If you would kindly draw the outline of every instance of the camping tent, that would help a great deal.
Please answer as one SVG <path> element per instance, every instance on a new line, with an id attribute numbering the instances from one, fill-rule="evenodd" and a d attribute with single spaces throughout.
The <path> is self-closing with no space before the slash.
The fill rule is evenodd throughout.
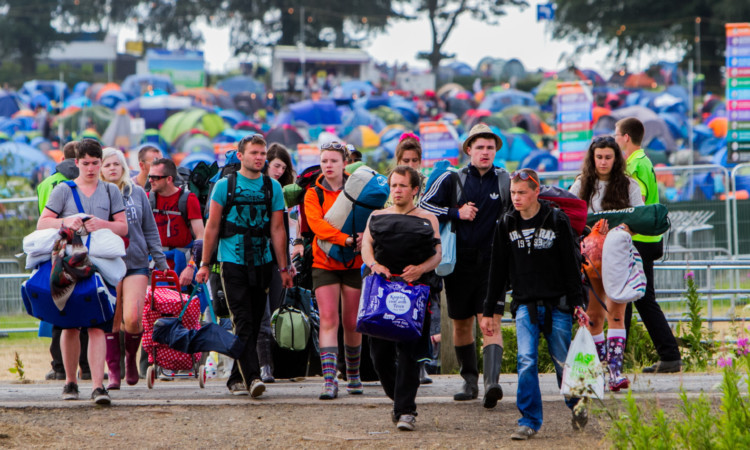
<path id="1" fill-rule="evenodd" d="M 130 75 L 126 77 L 121 86 L 121 90 L 130 98 L 136 98 L 148 92 L 162 91 L 168 94 L 175 92 L 175 87 L 171 80 L 168 76 L 147 74 L 149 75 Z"/>
<path id="2" fill-rule="evenodd" d="M 492 112 L 499 112 L 506 108 L 514 105 L 521 106 L 529 106 L 538 107 L 538 106 L 533 96 L 529 93 L 513 89 L 509 89 L 502 91 L 488 94 L 479 106 L 479 109 L 486 109 Z"/>
<path id="3" fill-rule="evenodd" d="M 641 106 L 634 106 L 630 107 L 622 108 L 612 111 L 611 115 L 616 121 L 628 117 L 634 117 L 638 119 L 643 123 L 645 130 L 644 138 L 642 144 L 645 149 L 652 141 L 656 140 L 660 141 L 666 151 L 670 153 L 677 150 L 677 145 L 665 121 L 654 112 L 648 108 Z"/>
<path id="4" fill-rule="evenodd" d="M 15 142 L 5 142 L 0 145 L 0 174 L 8 176 L 14 176 L 29 177 L 33 171 L 40 167 L 47 167 L 54 168 L 54 161 L 41 151 L 29 145 Z"/>
<path id="5" fill-rule="evenodd" d="M 0 117 L 11 117 L 15 113 L 19 111 L 18 99 L 15 93 L 14 93 L 0 89 Z"/>
<path id="6" fill-rule="evenodd" d="M 295 121 L 305 122 L 310 125 L 336 125 L 341 124 L 341 114 L 332 100 L 327 100 L 313 101 L 307 100 L 302 102 L 294 103 L 288 107 L 291 112 Z"/>
<path id="7" fill-rule="evenodd" d="M 110 146 L 123 149 L 129 149 L 136 141 L 137 137 L 132 135 L 131 128 L 131 118 L 123 107 L 117 114 L 102 135 L 102 144 L 106 146 Z"/>
<path id="8" fill-rule="evenodd" d="M 265 92 L 265 85 L 261 82 L 247 76 L 235 76 L 223 80 L 216 84 L 216 88 L 223 90 L 233 96 L 243 92 L 248 92 L 263 95 Z"/>
<path id="9" fill-rule="evenodd" d="M 177 138 L 184 133 L 192 129 L 204 131 L 211 137 L 216 135 L 226 128 L 226 126 L 223 120 L 218 114 L 210 113 L 202 109 L 196 108 L 193 108 L 174 114 L 165 121 L 161 129 L 160 133 L 167 142 L 174 143 Z"/>

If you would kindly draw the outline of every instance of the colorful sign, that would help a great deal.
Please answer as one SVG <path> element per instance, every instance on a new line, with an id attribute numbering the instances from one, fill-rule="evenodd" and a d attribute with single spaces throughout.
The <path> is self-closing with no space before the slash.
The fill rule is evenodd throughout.
<path id="1" fill-rule="evenodd" d="M 202 51 L 185 50 L 177 50 L 173 51 L 162 49 L 148 49 L 146 52 L 146 59 L 148 71 L 152 74 L 157 74 L 169 76 L 177 88 L 193 88 L 205 86 L 205 69 L 204 56 Z"/>
<path id="2" fill-rule="evenodd" d="M 297 145 L 296 155 L 293 155 L 296 163 L 295 171 L 299 174 L 309 167 L 320 164 L 320 150 L 316 144 L 304 144 L 302 143 Z"/>
<path id="3" fill-rule="evenodd" d="M 559 169 L 565 171 L 580 170 L 587 150 L 592 138 L 592 120 L 593 98 L 590 81 L 558 83 L 556 100 L 559 159 Z"/>
<path id="4" fill-rule="evenodd" d="M 732 163 L 750 162 L 750 23 L 734 23 L 725 25 L 726 29 L 726 72 L 727 76 L 726 89 L 728 129 L 727 138 L 727 145 L 728 149 L 727 160 Z"/>
<path id="5" fill-rule="evenodd" d="M 422 167 L 429 168 L 433 167 L 434 163 L 441 160 L 449 160 L 452 165 L 457 166 L 459 157 L 460 145 L 458 134 L 453 126 L 445 122 L 420 122 L 419 126 L 422 149 Z"/>

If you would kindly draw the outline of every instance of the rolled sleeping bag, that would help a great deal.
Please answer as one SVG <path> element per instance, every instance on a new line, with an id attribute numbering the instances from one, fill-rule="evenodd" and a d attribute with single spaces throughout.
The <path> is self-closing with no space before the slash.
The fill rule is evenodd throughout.
<path id="1" fill-rule="evenodd" d="M 389 189 L 387 178 L 366 166 L 361 166 L 351 174 L 345 184 L 343 190 L 324 217 L 327 222 L 337 229 L 349 235 L 353 235 L 364 232 L 369 217 L 374 210 L 381 209 L 385 204 L 389 196 Z M 355 257 L 354 249 L 339 245 L 333 244 L 327 241 L 319 240 L 318 245 L 325 254 L 338 261 L 345 263 L 352 261 Z"/>
<path id="2" fill-rule="evenodd" d="M 591 226 L 601 219 L 607 219 L 610 230 L 623 223 L 627 224 L 632 231 L 637 234 L 652 236 L 658 236 L 665 233 L 670 227 L 670 222 L 668 216 L 668 210 L 666 206 L 661 204 L 653 204 L 631 207 L 619 210 L 610 210 L 593 213 L 589 213 L 587 217 L 587 225 Z"/>

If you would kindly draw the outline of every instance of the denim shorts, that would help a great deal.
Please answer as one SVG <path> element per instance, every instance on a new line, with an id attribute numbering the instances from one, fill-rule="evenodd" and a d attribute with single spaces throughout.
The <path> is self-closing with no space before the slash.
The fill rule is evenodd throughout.
<path id="1" fill-rule="evenodd" d="M 139 268 L 127 269 L 125 276 L 126 277 L 134 275 L 143 275 L 148 277 L 150 274 L 149 268 L 147 267 L 145 268 Z"/>

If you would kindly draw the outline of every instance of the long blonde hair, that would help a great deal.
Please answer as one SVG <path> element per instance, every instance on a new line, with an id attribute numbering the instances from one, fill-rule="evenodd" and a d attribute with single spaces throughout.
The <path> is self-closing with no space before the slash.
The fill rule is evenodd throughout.
<path id="1" fill-rule="evenodd" d="M 132 192 L 133 187 L 130 175 L 130 170 L 125 157 L 122 151 L 112 147 L 107 147 L 103 149 L 102 158 L 102 167 L 105 160 L 112 156 L 116 156 L 123 169 L 120 179 L 114 182 L 114 183 L 122 193 L 126 193 Z M 100 177 L 103 181 L 107 181 L 104 177 L 103 171 L 100 171 Z"/>

